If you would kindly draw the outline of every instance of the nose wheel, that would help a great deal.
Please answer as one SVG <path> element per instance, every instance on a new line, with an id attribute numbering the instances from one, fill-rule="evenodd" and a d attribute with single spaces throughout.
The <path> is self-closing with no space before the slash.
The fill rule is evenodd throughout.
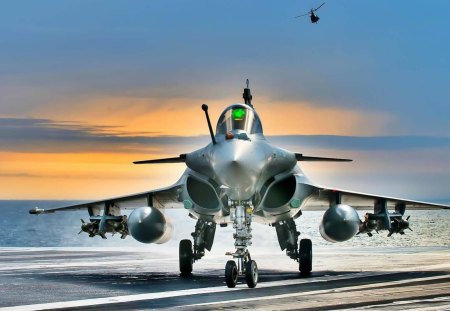
<path id="1" fill-rule="evenodd" d="M 234 260 L 228 260 L 225 267 L 225 277 L 226 283 L 229 288 L 233 288 L 236 286 L 238 278 L 238 273 L 237 266 Z"/>
<path id="2" fill-rule="evenodd" d="M 255 288 L 258 282 L 258 275 L 259 277 L 258 268 L 256 262 L 253 260 L 248 261 L 245 265 L 245 271 L 239 272 L 237 264 L 234 260 L 230 260 L 226 263 L 225 270 L 225 280 L 228 287 L 231 288 L 235 288 L 240 274 L 244 274 L 245 276 L 246 282 L 249 288 Z"/>
<path id="3" fill-rule="evenodd" d="M 245 275 L 247 284 L 249 288 L 253 288 L 256 287 L 258 280 L 258 270 L 256 262 L 254 260 L 250 260 L 250 261 L 246 263 L 245 268 Z"/>

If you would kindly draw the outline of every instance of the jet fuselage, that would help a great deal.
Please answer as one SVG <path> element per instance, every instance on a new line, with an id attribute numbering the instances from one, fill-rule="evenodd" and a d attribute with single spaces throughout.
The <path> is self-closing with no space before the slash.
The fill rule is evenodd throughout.
<path id="1" fill-rule="evenodd" d="M 193 209 L 194 214 L 199 217 L 205 216 L 219 218 L 227 215 L 228 202 L 244 202 L 253 208 L 255 216 L 260 216 L 264 218 L 263 222 L 269 222 L 275 219 L 279 220 L 281 214 L 291 218 L 300 208 L 299 204 L 290 204 L 293 198 L 298 202 L 303 202 L 309 191 L 296 189 L 303 183 L 309 183 L 298 166 L 295 154 L 286 150 L 274 146 L 268 143 L 263 134 L 260 119 L 252 107 L 244 104 L 237 104 L 229 107 L 224 111 L 219 119 L 215 136 L 216 144 L 211 143 L 205 147 L 186 155 L 186 164 L 189 169 L 184 174 L 193 178 L 200 178 L 205 184 L 203 194 L 213 188 L 218 200 L 212 200 L 210 204 L 203 199 L 202 203 L 210 206 L 199 206 Z M 193 204 L 201 205 L 194 192 L 203 192 L 192 187 L 186 190 L 185 198 L 193 198 Z M 293 179 L 284 186 L 279 182 L 288 178 Z M 272 191 L 266 202 L 264 198 L 268 191 Z M 233 114 L 237 115 L 238 120 L 233 120 Z M 240 111 L 239 116 L 235 111 Z M 206 188 L 209 183 L 210 189 Z M 227 115 L 232 117 L 227 119 Z"/>

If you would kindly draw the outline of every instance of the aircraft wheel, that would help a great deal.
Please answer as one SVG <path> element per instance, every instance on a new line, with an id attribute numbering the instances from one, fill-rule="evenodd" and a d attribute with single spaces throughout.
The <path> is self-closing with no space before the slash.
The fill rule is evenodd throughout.
<path id="1" fill-rule="evenodd" d="M 238 277 L 238 272 L 236 263 L 232 260 L 228 260 L 230 261 L 227 261 L 225 269 L 225 277 L 226 283 L 229 288 L 233 288 L 236 286 Z"/>
<path id="2" fill-rule="evenodd" d="M 187 276 L 191 274 L 193 269 L 193 254 L 192 243 L 190 240 L 184 239 L 186 240 L 181 240 L 179 246 L 179 265 L 180 271 L 183 276 Z"/>
<path id="3" fill-rule="evenodd" d="M 253 288 L 256 287 L 258 280 L 258 268 L 256 263 L 254 260 L 250 260 L 250 261 L 246 263 L 245 268 L 246 268 L 245 275 L 247 284 L 249 288 Z"/>
<path id="4" fill-rule="evenodd" d="M 299 256 L 299 269 L 302 276 L 308 276 L 311 274 L 312 266 L 312 243 L 310 239 L 303 239 L 300 241 Z"/>

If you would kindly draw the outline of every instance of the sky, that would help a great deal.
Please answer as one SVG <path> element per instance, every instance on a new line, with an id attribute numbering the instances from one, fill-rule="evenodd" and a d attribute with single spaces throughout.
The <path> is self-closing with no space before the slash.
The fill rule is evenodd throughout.
<path id="1" fill-rule="evenodd" d="M 445 0 L 425 1 L 349 0 L 328 2 L 317 12 L 321 18 L 317 25 L 310 24 L 307 18 L 292 18 L 320 5 L 321 1 L 238 1 L 76 0 L 30 1 L 2 1 L 0 15 L 0 199 L 97 199 L 142 191 L 170 185 L 182 174 L 185 165 L 134 166 L 131 161 L 178 155 L 207 145 L 209 138 L 201 104 L 208 103 L 213 124 L 226 106 L 241 101 L 245 79 L 249 78 L 255 106 L 262 120 L 265 134 L 270 142 L 293 151 L 310 155 L 353 158 L 353 163 L 308 163 L 301 166 L 311 179 L 319 184 L 378 194 L 434 201 L 450 198 L 450 92 L 449 83 L 450 61 L 450 2 Z"/>

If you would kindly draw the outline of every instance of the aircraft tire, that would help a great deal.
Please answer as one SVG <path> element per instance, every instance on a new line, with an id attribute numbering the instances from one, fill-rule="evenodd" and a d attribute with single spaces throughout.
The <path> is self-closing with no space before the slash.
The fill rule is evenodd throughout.
<path id="1" fill-rule="evenodd" d="M 255 288 L 257 284 L 258 280 L 258 268 L 256 262 L 253 260 L 251 260 L 247 262 L 245 266 L 246 269 L 245 274 L 247 284 L 249 288 Z"/>
<path id="2" fill-rule="evenodd" d="M 192 273 L 193 269 L 193 254 L 192 243 L 190 240 L 184 239 L 186 240 L 181 240 L 179 246 L 179 266 L 182 276 L 188 276 Z"/>
<path id="3" fill-rule="evenodd" d="M 299 269 L 302 276 L 308 276 L 311 274 L 312 268 L 312 243 L 310 239 L 303 239 L 300 241 L 299 256 Z"/>
<path id="4" fill-rule="evenodd" d="M 234 260 L 228 260 L 225 267 L 225 278 L 228 288 L 233 288 L 236 286 L 238 277 L 238 273 L 237 266 Z"/>

